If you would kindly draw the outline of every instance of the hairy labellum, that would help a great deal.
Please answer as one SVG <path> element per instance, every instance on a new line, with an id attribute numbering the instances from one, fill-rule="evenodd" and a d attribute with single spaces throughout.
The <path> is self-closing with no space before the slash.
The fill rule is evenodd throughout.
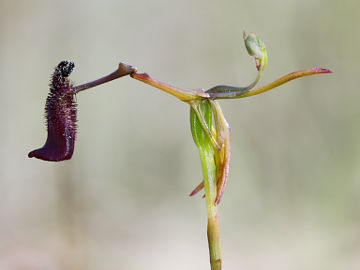
<path id="1" fill-rule="evenodd" d="M 50 92 L 46 101 L 45 112 L 47 123 L 47 130 L 48 134 L 47 139 L 43 147 L 30 152 L 27 157 L 31 158 L 33 157 L 48 161 L 59 161 L 71 159 L 73 153 L 76 133 L 76 116 L 77 112 L 76 107 L 76 103 L 74 97 L 74 93 L 72 90 L 72 83 L 68 78 L 74 67 L 74 63 L 66 61 L 61 61 L 56 68 L 51 78 L 50 87 Z"/>

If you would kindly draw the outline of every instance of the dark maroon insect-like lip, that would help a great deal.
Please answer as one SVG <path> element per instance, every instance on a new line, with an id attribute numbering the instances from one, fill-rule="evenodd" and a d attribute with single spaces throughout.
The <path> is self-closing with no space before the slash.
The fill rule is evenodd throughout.
<path id="1" fill-rule="evenodd" d="M 56 133 L 49 133 L 45 145 L 41 148 L 31 151 L 28 155 L 29 158 L 35 157 L 36 158 L 47 161 L 60 161 L 67 160 L 71 158 L 74 150 L 74 146 L 75 138 L 71 138 L 71 137 Z"/>
<path id="2" fill-rule="evenodd" d="M 28 155 L 29 159 L 33 157 L 47 161 L 61 161 L 70 159 L 74 151 L 75 138 L 76 134 L 76 104 L 74 98 L 74 93 L 72 90 L 72 85 L 68 77 L 74 68 L 74 64 L 72 62 L 62 61 L 55 69 L 51 79 L 50 88 L 50 92 L 46 101 L 45 112 L 47 123 L 47 130 L 48 134 L 46 142 L 43 147 L 32 151 Z"/>

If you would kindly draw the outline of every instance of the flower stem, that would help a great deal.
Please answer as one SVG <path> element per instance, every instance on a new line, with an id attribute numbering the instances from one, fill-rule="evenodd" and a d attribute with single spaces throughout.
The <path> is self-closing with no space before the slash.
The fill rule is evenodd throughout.
<path id="1" fill-rule="evenodd" d="M 200 149 L 200 156 L 202 167 L 205 192 L 205 196 L 207 212 L 208 223 L 207 228 L 207 233 L 209 250 L 211 269 L 214 270 L 221 270 L 221 255 L 220 238 L 220 234 L 218 216 L 218 209 L 216 204 L 215 206 L 215 201 L 217 192 L 216 177 L 216 169 L 214 161 L 213 153 L 211 147 L 209 147 Z"/>

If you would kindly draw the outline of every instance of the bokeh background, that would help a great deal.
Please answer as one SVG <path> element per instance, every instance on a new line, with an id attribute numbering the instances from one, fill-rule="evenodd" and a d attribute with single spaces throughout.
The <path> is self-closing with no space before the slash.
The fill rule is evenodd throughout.
<path id="1" fill-rule="evenodd" d="M 49 78 L 54 66 L 62 60 L 72 60 L 77 64 L 71 78 L 79 84 L 112 72 L 120 61 L 133 65 L 159 79 L 186 89 L 209 88 L 217 84 L 246 85 L 256 76 L 253 60 L 247 54 L 242 41 L 242 29 L 255 32 L 266 42 L 270 62 L 260 85 L 291 71 L 316 66 L 331 68 L 335 74 L 306 78 L 289 83 L 271 92 L 246 99 L 220 102 L 232 128 L 232 156 L 229 182 L 220 206 L 220 219 L 224 269 L 281 269 L 303 270 L 360 269 L 360 115 L 358 79 L 360 57 L 359 2 L 327 0 L 283 1 L 279 0 L 259 1 L 160 0 L 116 1 L 19 1 L 1 0 L 0 5 L 0 242 L 0 270 L 69 269 L 83 270 L 138 269 L 209 269 L 206 229 L 205 203 L 200 196 L 188 199 L 188 194 L 202 178 L 199 158 L 189 130 L 189 107 L 174 98 L 127 77 L 78 95 L 78 133 L 74 156 L 69 162 L 51 163 L 27 158 L 27 153 L 45 143 L 44 107 Z"/>

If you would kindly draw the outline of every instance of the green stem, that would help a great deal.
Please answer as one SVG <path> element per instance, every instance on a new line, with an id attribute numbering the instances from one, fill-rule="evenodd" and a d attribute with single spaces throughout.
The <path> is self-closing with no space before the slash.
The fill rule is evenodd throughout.
<path id="1" fill-rule="evenodd" d="M 203 147 L 200 149 L 199 147 L 200 156 L 202 167 L 203 173 L 203 177 L 205 192 L 205 196 L 207 212 L 208 223 L 207 228 L 207 234 L 208 240 L 211 270 L 221 270 L 221 254 L 220 237 L 220 233 L 218 215 L 218 209 L 216 204 L 215 206 L 215 201 L 217 192 L 216 177 L 216 170 L 213 153 L 211 147 Z"/>

